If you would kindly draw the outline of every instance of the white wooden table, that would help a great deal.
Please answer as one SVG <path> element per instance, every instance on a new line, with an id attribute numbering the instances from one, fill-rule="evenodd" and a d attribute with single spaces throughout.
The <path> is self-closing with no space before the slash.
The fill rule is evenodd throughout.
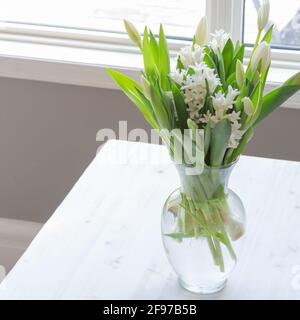
<path id="1" fill-rule="evenodd" d="M 178 186 L 177 174 L 168 157 L 166 150 L 162 146 L 116 141 L 110 141 L 103 148 L 50 219 L 45 225 L 22 257 L 0 286 L 0 299 L 204 299 L 300 299 L 300 163 L 251 157 L 242 157 L 232 175 L 230 185 L 241 197 L 246 208 L 248 221 L 244 246 L 238 265 L 223 292 L 208 297 L 198 296 L 184 290 L 179 287 L 175 276 L 168 263 L 161 243 L 160 228 L 160 218 L 162 206 L 169 193 Z M 117 164 L 111 161 L 122 155 L 123 163 Z"/>

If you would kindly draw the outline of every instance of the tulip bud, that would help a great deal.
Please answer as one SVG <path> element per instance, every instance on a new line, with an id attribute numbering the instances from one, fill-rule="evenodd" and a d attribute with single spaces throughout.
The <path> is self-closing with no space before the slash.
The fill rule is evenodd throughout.
<path id="1" fill-rule="evenodd" d="M 237 60 L 236 65 L 236 81 L 240 89 L 243 85 L 245 80 L 245 74 L 242 62 L 239 60 Z"/>
<path id="2" fill-rule="evenodd" d="M 251 116 L 252 115 L 254 111 L 254 107 L 252 102 L 249 97 L 244 97 L 243 100 L 244 107 L 244 111 L 247 116 Z"/>
<path id="3" fill-rule="evenodd" d="M 251 67 L 253 74 L 257 70 L 261 73 L 266 70 L 266 69 L 269 65 L 271 61 L 271 56 L 270 45 L 266 43 L 268 42 L 262 41 L 264 42 L 259 43 L 253 54 L 251 61 Z M 258 68 L 259 64 L 260 66 L 259 71 Z"/>
<path id="4" fill-rule="evenodd" d="M 257 71 L 255 71 L 255 72 L 252 79 L 252 82 L 255 86 L 257 84 L 260 79 L 260 73 Z"/>
<path id="5" fill-rule="evenodd" d="M 148 80 L 142 75 L 140 81 L 141 81 L 141 85 L 145 96 L 146 98 L 150 99 L 150 84 Z"/>
<path id="6" fill-rule="evenodd" d="M 268 0 L 263 0 L 263 2 L 260 8 L 259 8 L 257 21 L 258 29 L 261 32 L 265 27 L 269 19 L 270 8 L 270 4 Z"/>
<path id="7" fill-rule="evenodd" d="M 206 17 L 203 17 L 200 21 L 197 27 L 195 35 L 195 43 L 199 45 L 203 45 L 205 43 L 207 36 L 207 21 Z"/>
<path id="8" fill-rule="evenodd" d="M 124 19 L 124 24 L 127 32 L 130 38 L 133 42 L 134 43 L 141 49 L 142 49 L 142 43 L 140 34 L 134 25 L 129 21 Z"/>

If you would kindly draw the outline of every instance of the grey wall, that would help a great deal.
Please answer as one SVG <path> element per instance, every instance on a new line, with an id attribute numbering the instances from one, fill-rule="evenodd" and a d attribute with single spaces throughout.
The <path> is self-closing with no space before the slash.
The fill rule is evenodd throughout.
<path id="1" fill-rule="evenodd" d="M 128 120 L 129 129 L 137 127 L 149 128 L 145 123 L 142 117 L 120 91 L 46 83 L 0 78 L 0 146 L 1 150 L 0 165 L 0 216 L 3 217 L 39 221 L 43 222 L 51 215 L 95 155 L 99 143 L 96 142 L 96 134 L 99 129 L 106 127 L 116 129 L 118 125 L 118 120 Z M 300 111 L 289 109 L 281 109 L 276 112 L 258 129 L 248 148 L 247 154 L 300 161 L 300 150 L 299 146 L 300 130 Z"/>

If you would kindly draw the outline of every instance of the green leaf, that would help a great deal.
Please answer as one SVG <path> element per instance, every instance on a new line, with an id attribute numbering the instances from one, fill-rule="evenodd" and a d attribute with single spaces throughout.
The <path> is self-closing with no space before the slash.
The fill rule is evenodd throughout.
<path id="1" fill-rule="evenodd" d="M 263 98 L 261 111 L 259 116 L 256 120 L 255 125 L 256 125 L 268 116 L 273 111 L 287 100 L 300 89 L 300 72 L 299 72 L 293 76 L 286 81 L 282 85 L 266 94 Z"/>
<path id="2" fill-rule="evenodd" d="M 272 34 L 274 26 L 275 25 L 271 25 L 267 32 L 265 34 L 262 40 L 262 42 L 264 41 L 268 43 L 269 45 L 272 39 Z"/>
<path id="3" fill-rule="evenodd" d="M 261 77 L 262 86 L 262 90 L 264 90 L 268 74 L 271 64 L 271 62 L 265 71 L 264 71 Z"/>
<path id="4" fill-rule="evenodd" d="M 184 66 L 181 60 L 180 56 L 178 56 L 177 61 L 176 69 L 177 69 L 181 71 L 183 68 L 184 70 Z"/>
<path id="5" fill-rule="evenodd" d="M 166 108 L 168 116 L 170 127 L 170 129 L 177 128 L 179 127 L 179 124 L 177 120 L 177 116 L 175 106 L 173 95 L 171 96 L 170 96 L 165 92 L 160 90 L 160 94 L 162 98 L 163 103 Z M 172 93 L 170 90 L 169 93 Z"/>
<path id="6" fill-rule="evenodd" d="M 150 38 L 150 47 L 152 58 L 154 62 L 158 67 L 159 64 L 159 49 L 158 44 L 151 30 L 149 30 Z"/>
<path id="7" fill-rule="evenodd" d="M 143 51 L 144 67 L 146 74 L 148 78 L 153 78 L 155 74 L 155 66 L 153 58 L 151 52 L 149 40 L 148 31 L 147 27 L 145 26 L 144 30 L 143 43 Z"/>
<path id="8" fill-rule="evenodd" d="M 114 70 L 110 69 L 106 69 L 107 72 L 114 80 L 120 87 L 122 90 L 128 97 L 138 108 L 142 113 L 147 121 L 155 128 L 157 128 L 157 125 L 153 117 L 153 112 L 149 103 L 145 103 L 138 92 L 142 92 L 142 88 L 132 79 L 129 77 Z"/>
<path id="9" fill-rule="evenodd" d="M 229 74 L 232 74 L 234 71 L 235 73 L 236 65 L 237 60 L 241 60 L 239 61 L 243 62 L 245 46 L 244 44 L 240 46 L 239 47 L 235 54 L 234 55 L 232 62 L 230 67 Z"/>
<path id="10" fill-rule="evenodd" d="M 204 148 L 205 158 L 208 153 L 210 144 L 211 136 L 211 128 L 209 123 L 207 123 L 204 129 Z"/>
<path id="11" fill-rule="evenodd" d="M 228 85 L 232 85 L 232 84 L 236 79 L 236 73 L 234 72 L 232 72 L 227 79 L 227 83 Z"/>
<path id="12" fill-rule="evenodd" d="M 242 44 L 239 49 L 236 53 L 234 57 L 235 60 L 240 60 L 242 63 L 243 61 L 245 48 L 245 44 Z"/>
<path id="13" fill-rule="evenodd" d="M 161 83 L 162 89 L 168 91 L 170 88 L 169 80 L 170 66 L 170 60 L 168 47 L 162 24 L 161 26 L 160 24 L 159 37 L 159 70 L 161 78 Z"/>
<path id="14" fill-rule="evenodd" d="M 158 128 L 157 124 L 157 120 L 153 111 L 151 103 L 148 99 L 144 94 L 143 92 L 142 92 L 138 89 L 136 89 L 138 96 L 139 94 L 140 100 L 141 100 L 148 111 L 150 116 L 149 116 L 147 120 L 153 128 L 157 129 Z"/>
<path id="15" fill-rule="evenodd" d="M 217 68 L 211 56 L 207 53 L 205 54 L 204 55 L 203 60 L 208 67 L 215 70 L 217 73 Z"/>
<path id="16" fill-rule="evenodd" d="M 221 82 L 224 88 L 225 86 L 226 88 L 226 78 L 225 67 L 223 57 L 220 53 L 218 56 L 218 72 Z"/>
<path id="17" fill-rule="evenodd" d="M 156 86 L 151 85 L 150 89 L 150 93 L 153 111 L 154 113 L 160 128 L 165 129 L 171 130 L 171 126 L 169 122 L 169 118 L 168 111 L 165 105 L 164 105 L 162 97 L 160 93 L 159 85 L 160 84 L 156 83 Z"/>
<path id="18" fill-rule="evenodd" d="M 185 103 L 183 95 L 179 88 L 177 87 L 176 83 L 172 82 L 172 86 L 171 87 L 173 95 L 176 111 L 176 113 L 178 120 L 179 125 L 181 130 L 183 130 L 186 128 L 187 124 L 188 115 L 187 112 L 187 106 Z"/>
<path id="19" fill-rule="evenodd" d="M 144 30 L 143 45 L 143 49 L 144 67 L 146 75 L 149 80 L 157 78 L 158 72 L 157 66 L 155 60 L 156 59 L 158 59 L 158 56 L 156 56 L 158 53 L 155 48 L 155 45 L 152 38 L 152 46 L 151 43 L 151 34 L 150 37 L 150 42 L 149 40 L 148 29 L 146 26 Z"/>
<path id="20" fill-rule="evenodd" d="M 234 50 L 233 44 L 231 39 L 228 39 L 222 52 L 222 57 L 224 62 L 225 76 L 227 78 L 229 74 L 230 68 L 232 62 Z"/>
<path id="21" fill-rule="evenodd" d="M 212 128 L 211 136 L 210 151 L 210 162 L 211 166 L 217 167 L 221 165 L 227 148 L 228 143 L 231 133 L 231 125 L 229 120 L 228 119 L 224 119 L 222 120 L 216 124 L 214 128 Z"/>
<path id="22" fill-rule="evenodd" d="M 256 87 L 251 97 L 252 102 L 255 109 L 250 121 L 247 125 L 248 128 L 252 126 L 256 121 L 260 115 L 262 107 L 263 97 L 263 84 L 261 80 Z"/>

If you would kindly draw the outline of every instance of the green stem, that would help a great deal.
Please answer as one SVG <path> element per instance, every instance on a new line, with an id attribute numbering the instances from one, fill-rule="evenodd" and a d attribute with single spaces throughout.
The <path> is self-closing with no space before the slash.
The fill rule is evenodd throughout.
<path id="1" fill-rule="evenodd" d="M 222 273 L 223 272 L 225 271 L 224 265 L 224 261 L 222 252 L 220 244 L 218 240 L 219 239 L 213 238 L 214 240 L 216 251 L 216 255 L 218 260 L 218 264 Z"/>
<path id="2" fill-rule="evenodd" d="M 213 169 L 205 171 L 200 176 L 186 176 L 182 170 L 181 175 L 183 190 L 181 194 L 181 205 L 184 210 L 183 220 L 184 224 L 183 232 L 190 237 L 198 238 L 202 236 L 206 238 L 208 246 L 211 252 L 214 263 L 219 267 L 221 272 L 224 272 L 225 266 L 222 249 L 226 247 L 232 259 L 236 260 L 236 256 L 233 249 L 230 238 L 228 237 L 226 225 L 228 219 L 230 219 L 230 214 L 227 204 L 227 200 L 222 180 L 221 181 L 219 169 Z"/>
<path id="3" fill-rule="evenodd" d="M 215 265 L 217 265 L 218 267 L 219 263 L 218 254 L 213 241 L 211 236 L 207 236 L 206 238 L 207 238 L 208 245 L 212 254 Z"/>
<path id="4" fill-rule="evenodd" d="M 224 226 L 224 223 L 219 213 L 218 206 L 216 203 L 216 208 L 214 208 L 214 211 L 216 219 L 221 230 L 222 237 L 227 248 L 232 258 L 232 259 L 236 260 L 237 258 L 235 253 L 231 244 L 231 242 L 228 236 Z"/>

